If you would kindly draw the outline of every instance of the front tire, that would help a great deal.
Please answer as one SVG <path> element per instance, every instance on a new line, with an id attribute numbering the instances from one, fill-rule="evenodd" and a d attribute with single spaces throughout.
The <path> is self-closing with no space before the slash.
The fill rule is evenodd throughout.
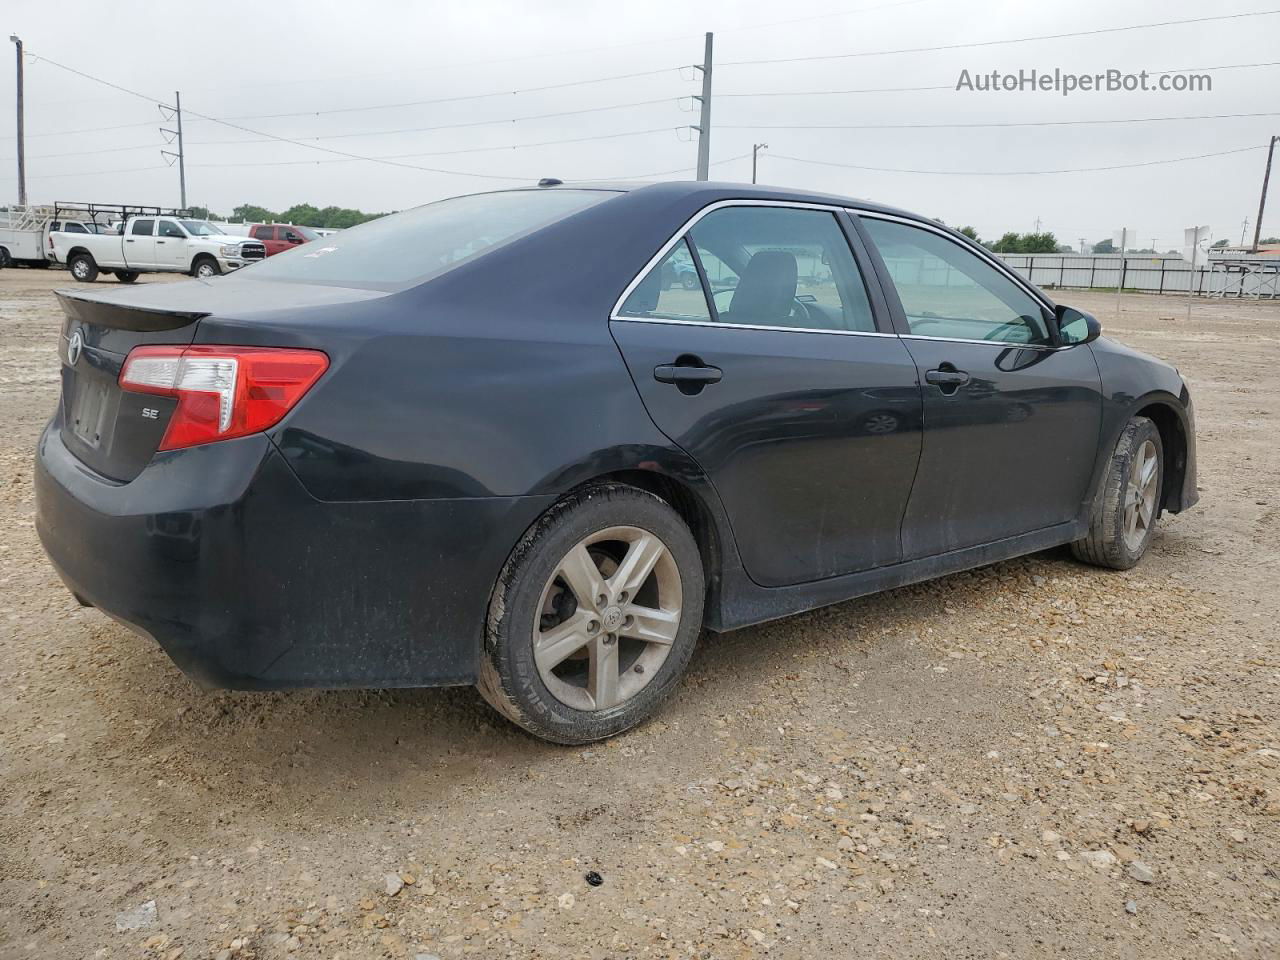
<path id="1" fill-rule="evenodd" d="M 71 257 L 68 263 L 68 268 L 73 278 L 79 282 L 94 282 L 99 274 L 99 269 L 91 255 L 84 253 L 78 253 Z"/>
<path id="2" fill-rule="evenodd" d="M 218 276 L 221 272 L 220 266 L 216 260 L 211 257 L 205 256 L 196 260 L 192 269 L 192 276 L 202 279 L 206 279 Z"/>
<path id="3" fill-rule="evenodd" d="M 561 744 L 584 744 L 613 736 L 646 719 L 669 696 L 689 662 L 703 621 L 704 580 L 700 554 L 688 527 L 668 504 L 651 493 L 618 483 L 586 488 L 553 506 L 519 542 L 504 568 L 492 596 L 477 689 L 496 710 L 537 737 Z"/>
<path id="4" fill-rule="evenodd" d="M 1116 570 L 1129 570 L 1142 559 L 1150 543 L 1162 500 L 1164 454 L 1160 434 L 1154 423 L 1146 417 L 1134 417 L 1127 424 L 1121 434 L 1093 505 L 1088 536 L 1071 544 L 1073 556 L 1084 562 Z"/>
<path id="5" fill-rule="evenodd" d="M 138 271 L 124 271 L 116 270 L 115 277 L 118 282 L 127 283 L 134 283 L 140 275 Z"/>

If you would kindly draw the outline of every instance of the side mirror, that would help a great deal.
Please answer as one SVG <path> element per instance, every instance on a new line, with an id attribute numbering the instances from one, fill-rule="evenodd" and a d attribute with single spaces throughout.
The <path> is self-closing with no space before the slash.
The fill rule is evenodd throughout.
<path id="1" fill-rule="evenodd" d="M 1066 305 L 1057 305 L 1056 316 L 1060 342 L 1064 346 L 1071 346 L 1089 343 L 1097 339 L 1102 333 L 1101 323 L 1092 315 Z"/>

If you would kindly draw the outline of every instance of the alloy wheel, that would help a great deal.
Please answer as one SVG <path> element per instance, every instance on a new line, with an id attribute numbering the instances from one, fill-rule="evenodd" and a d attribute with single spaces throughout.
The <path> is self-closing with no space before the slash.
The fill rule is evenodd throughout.
<path id="1" fill-rule="evenodd" d="M 1156 445 L 1149 438 L 1139 447 L 1132 459 L 1124 496 L 1125 500 L 1123 534 L 1126 546 L 1132 551 L 1139 551 L 1155 519 L 1159 460 Z"/>
<path id="2" fill-rule="evenodd" d="M 560 561 L 543 590 L 533 624 L 534 659 L 540 678 L 555 698 L 573 708 L 592 711 L 607 710 L 628 701 L 654 679 L 673 646 L 681 622 L 682 592 L 679 570 L 669 548 L 654 534 L 638 527 L 618 526 L 595 532 L 576 543 Z"/>

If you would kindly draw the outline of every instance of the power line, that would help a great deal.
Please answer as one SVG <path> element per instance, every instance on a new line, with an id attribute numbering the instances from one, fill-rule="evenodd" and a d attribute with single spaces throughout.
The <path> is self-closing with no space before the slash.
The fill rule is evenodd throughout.
<path id="1" fill-rule="evenodd" d="M 524 143 L 508 144 L 438 151 L 429 151 L 373 156 L 369 159 L 405 159 L 417 157 L 454 155 L 484 152 L 495 152 L 629 137 L 673 132 L 683 129 L 676 127 L 662 127 L 640 130 Z M 193 164 L 202 167 L 261 166 L 284 166 L 348 161 L 344 159 L 325 160 L 261 161 Z M 262 141 L 245 139 L 221 141 L 193 142 L 189 146 L 223 144 L 248 144 Z"/>
<path id="2" fill-rule="evenodd" d="M 1026 37 L 918 47 L 784 58 L 732 61 L 716 64 L 720 67 L 805 62 L 907 54 L 1007 45 L 1028 42 L 1084 37 L 1174 26 L 1233 20 L 1279 14 L 1280 9 L 1131 25 Z"/>
<path id="3" fill-rule="evenodd" d="M 74 130 L 37 133 L 25 133 L 26 138 L 57 136 L 62 136 L 74 134 L 102 132 L 141 127 L 154 127 L 154 120 L 145 122 L 90 128 L 82 128 Z M 4 140 L 14 140 L 12 136 L 0 137 Z"/>
<path id="4" fill-rule="evenodd" d="M 108 148 L 96 148 L 92 149 L 92 154 L 125 152 L 155 149 L 165 145 L 161 143 L 151 143 L 144 145 Z M 85 149 L 63 153 L 40 155 L 30 155 L 27 159 L 53 159 L 73 156 L 80 157 L 85 155 Z M 2 158 L 0 162 L 7 162 L 13 158 Z"/>
<path id="5" fill-rule="evenodd" d="M 1045 121 L 1021 121 L 882 124 L 830 124 L 826 125 L 786 124 L 720 124 L 719 129 L 758 130 L 871 130 L 1004 128 L 1101 125 L 1152 123 L 1198 120 L 1269 117 L 1280 116 L 1280 112 L 1227 114 L 1085 120 Z"/>
<path id="6" fill-rule="evenodd" d="M 530 121 L 581 115 L 675 102 L 682 98 L 665 97 L 656 99 L 522 116 L 439 124 L 420 127 L 372 131 L 358 131 L 297 138 L 304 140 L 326 140 L 397 135 L 404 134 L 511 124 Z M 230 120 L 212 117 L 187 111 L 203 120 L 230 126 L 236 126 Z M 276 135 L 260 133 L 268 139 L 280 139 Z"/>
<path id="7" fill-rule="evenodd" d="M 467 171 L 450 170 L 423 166 L 392 159 L 370 157 L 287 137 L 275 135 L 193 111 L 187 111 L 188 115 L 222 125 L 255 136 L 278 142 L 288 143 L 337 156 L 419 171 L 476 178 L 480 179 L 509 181 L 526 179 Z M 99 83 L 141 99 L 157 104 L 163 101 L 42 56 L 39 60 L 94 82 Z"/>
<path id="8" fill-rule="evenodd" d="M 42 174 L 28 175 L 28 179 L 46 179 L 70 177 L 78 177 L 133 172 L 167 170 L 168 166 L 153 166 L 149 167 L 121 168 L 106 170 L 87 171 L 72 173 Z M 0 179 L 13 180 L 13 177 L 5 177 Z"/>
<path id="9" fill-rule="evenodd" d="M 954 176 L 1027 176 L 1107 171 L 1169 164 L 1237 154 L 1266 149 L 1262 144 L 1222 151 L 1182 157 L 1089 167 L 1036 170 L 980 171 L 940 170 L 883 167 L 835 162 L 770 153 L 771 158 L 806 164 L 878 172 Z"/>
<path id="10" fill-rule="evenodd" d="M 318 116 L 460 102 L 519 95 L 656 75 L 679 71 L 685 64 L 661 69 L 651 70 L 509 90 L 472 94 L 465 94 L 448 97 L 332 109 L 232 116 L 225 119 L 236 120 L 267 119 Z"/>

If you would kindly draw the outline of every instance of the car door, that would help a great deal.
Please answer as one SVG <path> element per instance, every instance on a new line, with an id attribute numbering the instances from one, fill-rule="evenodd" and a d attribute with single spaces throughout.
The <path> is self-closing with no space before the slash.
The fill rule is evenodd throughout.
<path id="1" fill-rule="evenodd" d="M 281 251 L 286 246 L 276 239 L 276 227 L 269 225 L 260 225 L 254 227 L 251 232 L 252 238 L 260 241 L 264 244 L 267 256 L 273 255 Z"/>
<path id="2" fill-rule="evenodd" d="M 157 223 L 155 242 L 155 257 L 157 266 L 163 269 L 178 270 L 184 271 L 190 268 L 190 260 L 186 233 L 177 222 L 169 219 L 160 219 Z"/>
<path id="3" fill-rule="evenodd" d="M 278 235 L 280 239 L 279 244 L 281 251 L 284 251 L 307 242 L 306 238 L 297 230 L 286 226 L 280 226 Z"/>
<path id="4" fill-rule="evenodd" d="M 920 452 L 920 391 L 910 353 L 889 328 L 881 296 L 857 240 L 851 249 L 848 221 L 840 211 L 816 206 L 736 201 L 709 206 L 652 260 L 621 296 L 610 326 L 648 411 L 658 428 L 696 460 L 709 477 L 729 515 L 738 550 L 748 574 L 761 585 L 774 586 L 817 580 L 896 562 L 901 557 L 899 529 Z M 686 285 L 680 264 L 693 263 L 699 282 Z"/>
<path id="5" fill-rule="evenodd" d="M 130 222 L 123 240 L 123 250 L 126 266 L 136 269 L 153 269 L 155 265 L 155 240 L 154 235 L 155 219 L 143 219 L 139 218 Z"/>
<path id="6" fill-rule="evenodd" d="M 904 559 L 915 559 L 982 544 L 1072 521 L 1079 516 L 1097 455 L 1102 405 L 1099 371 L 1088 346 L 1060 347 L 1049 306 L 998 262 L 942 230 L 920 222 L 863 212 L 858 219 L 872 248 L 896 325 L 919 370 L 924 400 L 924 439 L 922 456 L 902 529 Z"/>

